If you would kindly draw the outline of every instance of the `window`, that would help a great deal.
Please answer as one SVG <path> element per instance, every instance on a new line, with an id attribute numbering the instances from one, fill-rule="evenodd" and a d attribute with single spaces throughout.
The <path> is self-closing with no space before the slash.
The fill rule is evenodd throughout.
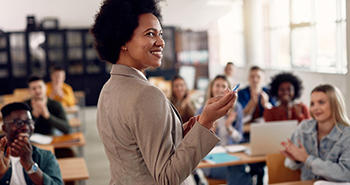
<path id="1" fill-rule="evenodd" d="M 243 2 L 240 0 L 233 2 L 232 9 L 228 14 L 220 18 L 217 23 L 218 23 L 219 47 L 219 56 L 220 64 L 225 65 L 229 61 L 233 62 L 237 66 L 244 66 L 245 61 L 244 50 L 244 34 L 243 29 L 244 31 L 243 24 Z"/>
<path id="2" fill-rule="evenodd" d="M 333 73 L 338 73 L 342 74 L 347 73 L 346 38 L 346 0 L 267 0 L 263 8 L 264 13 L 265 59 L 266 66 L 276 69 L 297 69 L 309 71 Z"/>

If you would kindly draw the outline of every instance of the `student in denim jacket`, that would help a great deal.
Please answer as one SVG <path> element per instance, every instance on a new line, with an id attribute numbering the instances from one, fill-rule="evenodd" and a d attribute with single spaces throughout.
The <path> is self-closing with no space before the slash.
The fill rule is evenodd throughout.
<path id="1" fill-rule="evenodd" d="M 285 166 L 294 170 L 301 168 L 301 180 L 324 179 L 329 181 L 346 182 L 350 182 L 350 126 L 348 117 L 346 115 L 345 105 L 342 94 L 340 92 L 337 88 L 331 85 L 320 85 L 313 89 L 311 96 L 310 110 L 311 116 L 315 119 L 302 122 L 293 134 L 290 140 L 282 143 L 284 150 L 280 152 L 287 157 L 285 161 Z"/>

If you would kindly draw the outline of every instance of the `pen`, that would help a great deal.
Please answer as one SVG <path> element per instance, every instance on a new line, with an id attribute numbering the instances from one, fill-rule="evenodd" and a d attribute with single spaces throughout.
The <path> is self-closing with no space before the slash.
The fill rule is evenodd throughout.
<path id="1" fill-rule="evenodd" d="M 232 90 L 233 91 L 235 91 L 239 88 L 240 84 L 239 82 Z"/>

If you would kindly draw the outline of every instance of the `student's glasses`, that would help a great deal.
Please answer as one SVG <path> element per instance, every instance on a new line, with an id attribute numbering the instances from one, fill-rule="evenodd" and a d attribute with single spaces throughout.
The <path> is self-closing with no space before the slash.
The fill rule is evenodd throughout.
<path id="1" fill-rule="evenodd" d="M 6 124 L 10 124 L 16 126 L 18 128 L 20 128 L 24 125 L 29 125 L 34 124 L 34 121 L 31 119 L 24 120 L 18 119 L 14 119 L 13 121 L 3 122 Z"/>

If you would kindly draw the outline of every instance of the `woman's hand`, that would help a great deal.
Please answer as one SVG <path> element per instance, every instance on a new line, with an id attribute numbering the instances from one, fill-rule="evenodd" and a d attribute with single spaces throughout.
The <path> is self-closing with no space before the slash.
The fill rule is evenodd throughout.
<path id="1" fill-rule="evenodd" d="M 193 116 L 195 117 L 191 117 L 187 122 L 183 124 L 183 130 L 184 136 L 188 133 L 195 123 L 198 121 L 199 117 L 200 116 Z"/>
<path id="2" fill-rule="evenodd" d="M 238 92 L 227 89 L 225 90 L 225 94 L 224 96 L 220 96 L 208 99 L 208 100 L 206 104 L 200 117 L 198 122 L 205 127 L 209 129 L 213 126 L 214 121 L 223 116 L 224 116 L 233 105 L 237 98 L 237 93 Z"/>
<path id="3" fill-rule="evenodd" d="M 299 147 L 292 143 L 290 139 L 288 139 L 287 142 L 283 142 L 281 143 L 284 148 L 281 152 L 284 156 L 289 158 L 295 161 L 303 162 L 307 162 L 306 161 L 309 155 L 307 154 L 306 150 L 302 144 L 301 143 L 298 139 Z"/>

